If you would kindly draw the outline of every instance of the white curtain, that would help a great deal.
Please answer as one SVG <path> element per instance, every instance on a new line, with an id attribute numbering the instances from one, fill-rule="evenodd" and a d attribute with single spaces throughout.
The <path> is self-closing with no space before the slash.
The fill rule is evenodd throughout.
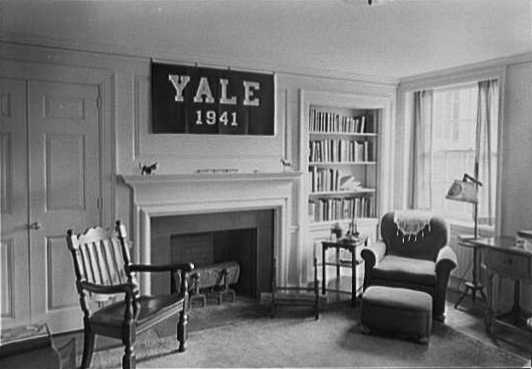
<path id="1" fill-rule="evenodd" d="M 411 181 L 409 199 L 409 207 L 416 209 L 430 209 L 432 192 L 431 186 L 432 170 L 432 159 L 433 103 L 433 94 L 432 90 L 414 91 L 413 128 L 412 153 L 413 163 L 411 167 Z"/>
<path id="2" fill-rule="evenodd" d="M 484 184 L 479 189 L 478 215 L 480 224 L 488 224 L 493 225 L 495 220 L 495 214 L 496 178 L 497 159 L 498 117 L 499 101 L 498 84 L 497 80 L 487 80 L 478 82 L 477 120 L 476 135 L 476 153 L 475 162 L 479 163 L 478 174 L 478 179 Z"/>

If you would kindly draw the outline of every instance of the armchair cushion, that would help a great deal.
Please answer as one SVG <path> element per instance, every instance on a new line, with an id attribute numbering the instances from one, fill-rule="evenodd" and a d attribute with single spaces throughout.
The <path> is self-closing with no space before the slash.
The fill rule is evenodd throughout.
<path id="1" fill-rule="evenodd" d="M 436 278 L 435 263 L 428 260 L 410 258 L 391 255 L 387 255 L 373 268 L 372 277 L 376 280 L 388 280 L 402 283 L 403 282 L 419 285 L 435 286 Z"/>
<path id="2" fill-rule="evenodd" d="M 448 237 L 446 224 L 444 220 L 437 216 L 431 216 L 428 225 L 420 237 L 407 237 L 399 230 L 395 220 L 395 213 L 391 212 L 384 215 L 381 222 L 381 234 L 383 239 L 387 246 L 387 253 L 411 258 L 431 260 L 435 261 L 440 249 L 446 245 Z"/>
<path id="3" fill-rule="evenodd" d="M 140 307 L 139 315 L 137 320 L 140 325 L 149 317 L 153 316 L 156 312 L 158 316 L 164 315 L 166 309 L 169 314 L 173 314 L 175 309 L 175 304 L 182 298 L 178 295 L 141 296 L 138 300 Z M 95 312 L 90 319 L 92 323 L 118 327 L 123 326 L 126 301 L 122 300 L 104 307 Z"/>

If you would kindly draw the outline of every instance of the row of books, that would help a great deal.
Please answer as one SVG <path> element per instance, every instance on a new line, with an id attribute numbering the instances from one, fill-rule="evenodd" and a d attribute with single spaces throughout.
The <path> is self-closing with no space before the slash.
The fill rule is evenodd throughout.
<path id="1" fill-rule="evenodd" d="M 371 205 L 372 201 L 372 197 L 359 197 L 355 198 L 332 198 L 312 200 L 309 201 L 309 218 L 315 222 L 349 219 L 351 219 L 354 211 L 355 218 L 368 217 L 372 216 Z"/>
<path id="2" fill-rule="evenodd" d="M 361 182 L 356 180 L 352 175 L 343 175 L 339 169 L 331 168 L 321 168 L 314 166 L 309 170 L 310 178 L 310 184 L 311 192 L 343 191 L 348 191 L 352 192 L 365 189 L 361 186 Z"/>
<path id="3" fill-rule="evenodd" d="M 340 172 L 338 169 L 328 168 L 323 168 L 313 167 L 310 171 L 311 191 L 313 192 L 334 191 L 338 191 L 340 188 Z"/>
<path id="4" fill-rule="evenodd" d="M 372 142 L 367 140 L 362 141 L 341 139 L 333 139 L 329 140 L 311 140 L 309 143 L 309 162 L 349 162 L 372 161 L 373 157 Z"/>
<path id="5" fill-rule="evenodd" d="M 315 108 L 310 108 L 309 115 L 309 128 L 310 132 L 342 133 L 372 133 L 370 125 L 368 121 L 369 116 L 365 114 L 356 116 L 347 116 L 332 112 L 318 110 Z"/>

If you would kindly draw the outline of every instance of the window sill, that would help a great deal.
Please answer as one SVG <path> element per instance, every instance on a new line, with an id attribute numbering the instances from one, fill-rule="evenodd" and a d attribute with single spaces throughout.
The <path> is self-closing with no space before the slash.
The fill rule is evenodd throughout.
<path id="1" fill-rule="evenodd" d="M 464 229 L 471 234 L 475 233 L 474 232 L 474 223 L 472 222 L 458 220 L 454 220 L 450 219 L 451 220 L 446 220 L 452 229 L 453 226 L 458 227 L 459 227 Z M 494 236 L 495 234 L 495 226 L 491 225 L 479 225 L 479 232 L 481 236 L 486 237 Z"/>

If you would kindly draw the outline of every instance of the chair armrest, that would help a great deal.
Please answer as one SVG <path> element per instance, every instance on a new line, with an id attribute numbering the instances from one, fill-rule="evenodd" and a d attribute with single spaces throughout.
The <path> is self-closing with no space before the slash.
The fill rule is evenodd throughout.
<path id="1" fill-rule="evenodd" d="M 442 273 L 448 273 L 457 266 L 457 257 L 455 253 L 450 246 L 445 246 L 440 249 L 435 262 L 436 266 L 436 271 L 438 275 Z"/>
<path id="2" fill-rule="evenodd" d="M 181 270 L 186 273 L 190 272 L 195 269 L 193 263 L 184 263 L 182 264 L 175 264 L 157 265 L 135 264 L 130 265 L 130 270 L 137 272 L 163 272 Z"/>
<path id="3" fill-rule="evenodd" d="M 367 268 L 371 269 L 379 262 L 381 261 L 384 256 L 386 252 L 386 246 L 384 242 L 380 241 L 377 241 L 369 246 L 362 248 L 361 253 L 361 257 L 363 258 Z"/>
<path id="4" fill-rule="evenodd" d="M 124 293 L 134 295 L 134 290 L 135 292 L 136 287 L 130 284 L 124 284 L 105 286 L 99 285 L 84 281 L 80 281 L 79 284 L 81 288 L 89 291 L 93 293 L 102 294 L 111 294 Z"/>
<path id="5" fill-rule="evenodd" d="M 130 265 L 130 270 L 137 272 L 170 272 L 170 294 L 178 294 L 185 296 L 188 292 L 188 287 L 187 274 L 194 270 L 194 263 L 182 263 L 180 264 L 152 265 L 134 264 Z"/>
<path id="6" fill-rule="evenodd" d="M 435 319 L 443 321 L 445 314 L 445 305 L 447 286 L 451 271 L 457 266 L 457 258 L 455 252 L 448 246 L 444 246 L 439 252 L 435 261 L 436 275 L 436 287 L 434 293 L 434 297 L 433 312 Z"/>

